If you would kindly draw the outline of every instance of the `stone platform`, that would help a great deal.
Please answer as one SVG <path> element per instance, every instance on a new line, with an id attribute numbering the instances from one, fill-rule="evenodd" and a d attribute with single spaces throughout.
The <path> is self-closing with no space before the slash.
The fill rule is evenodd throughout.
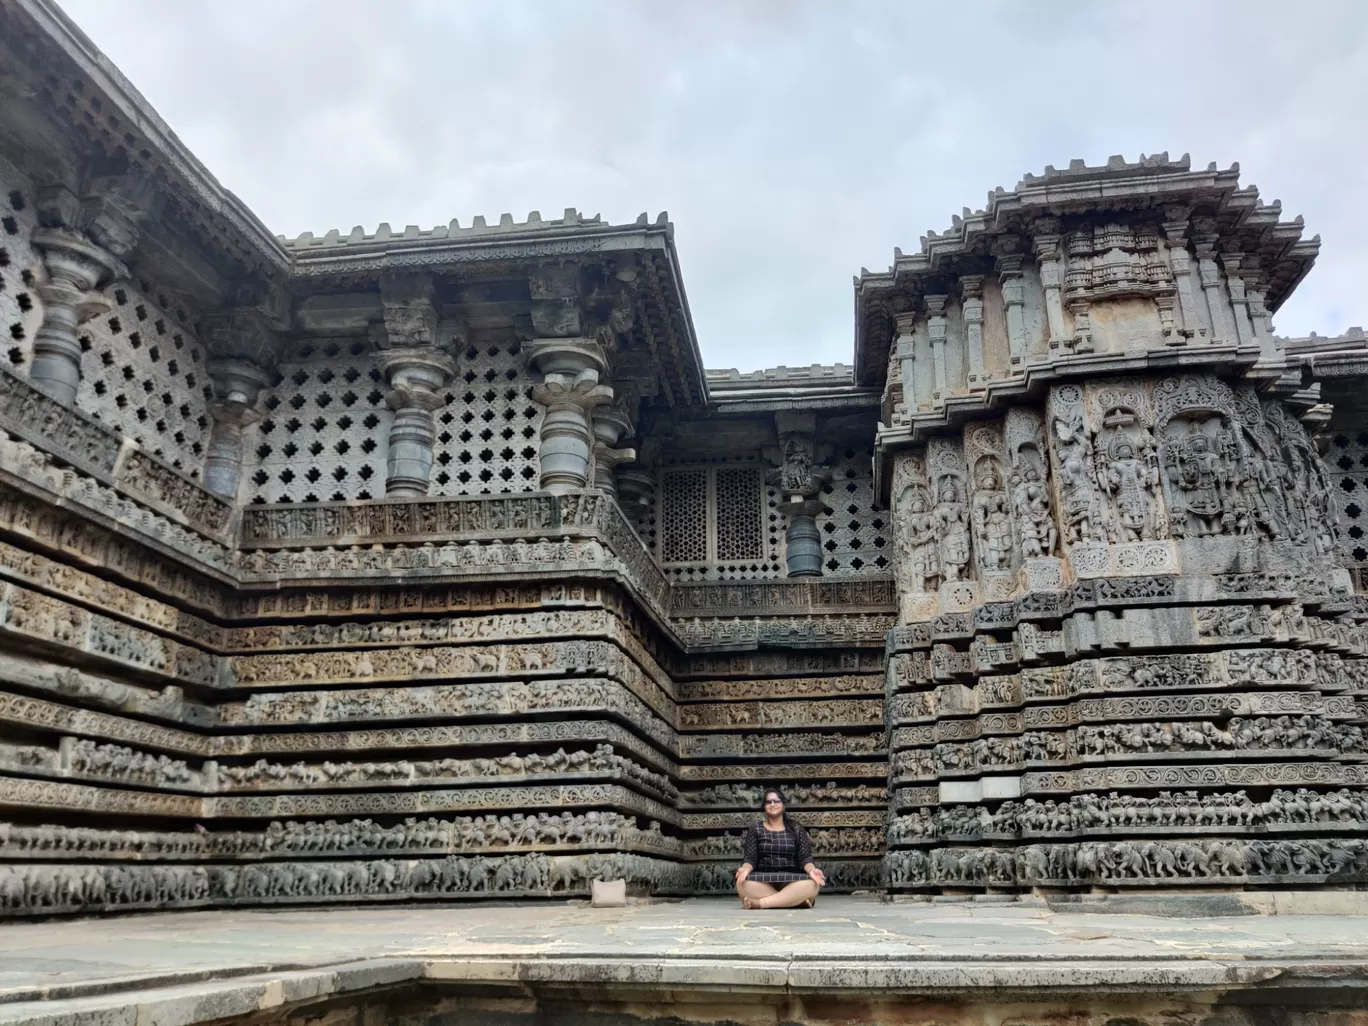
<path id="1" fill-rule="evenodd" d="M 746 912 L 721 899 L 695 899 L 599 910 L 575 904 L 173 913 L 0 926 L 0 1022 L 73 1026 L 168 1026 L 219 1021 L 301 1022 L 318 1013 L 335 1023 L 471 1023 L 559 1021 L 553 1010 L 582 1023 L 638 1021 L 670 1016 L 697 1022 L 983 1021 L 988 1012 L 1004 1021 L 1066 1013 L 1077 1022 L 1206 1020 L 1221 1011 L 1224 1022 L 1259 1022 L 1273 1007 L 1332 1015 L 1337 1023 L 1357 1022 L 1368 999 L 1368 922 L 1360 893 L 1259 895 L 1237 915 L 1175 917 L 1051 909 L 1044 903 L 888 903 L 861 897 L 826 897 L 815 910 Z"/>

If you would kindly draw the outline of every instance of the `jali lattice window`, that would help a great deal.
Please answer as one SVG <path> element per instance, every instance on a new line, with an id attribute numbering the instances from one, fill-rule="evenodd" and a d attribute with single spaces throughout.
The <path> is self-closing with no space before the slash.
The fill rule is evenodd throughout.
<path id="1" fill-rule="evenodd" d="M 723 465 L 719 466 L 667 469 L 662 473 L 658 495 L 657 534 L 661 563 L 672 577 L 682 580 L 739 579 L 773 576 L 783 557 L 774 548 L 775 541 L 762 468 L 756 465 Z"/>

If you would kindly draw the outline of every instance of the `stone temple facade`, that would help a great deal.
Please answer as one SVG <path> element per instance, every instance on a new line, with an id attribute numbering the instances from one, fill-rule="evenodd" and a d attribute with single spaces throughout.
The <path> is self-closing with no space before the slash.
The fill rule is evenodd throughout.
<path id="1" fill-rule="evenodd" d="M 1364 601 L 1368 346 L 1360 330 L 1335 338 L 1279 338 L 1269 319 L 1311 267 L 1319 244 L 1229 171 L 1159 156 L 1031 174 L 855 285 L 854 365 L 715 372 L 702 367 L 671 226 L 664 217 L 616 226 L 582 214 L 276 238 L 204 169 L 117 71 L 48 0 L 0 1 L 0 634 L 0 912 L 6 916 L 177 907 L 580 896 L 598 876 L 658 895 L 726 893 L 764 782 L 785 787 L 834 889 L 923 894 L 1337 887 L 1368 884 L 1368 605 Z"/>

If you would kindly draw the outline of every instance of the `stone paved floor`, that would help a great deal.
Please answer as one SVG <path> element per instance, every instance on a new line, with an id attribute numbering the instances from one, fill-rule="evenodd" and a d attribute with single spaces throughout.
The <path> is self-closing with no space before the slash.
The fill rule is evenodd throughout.
<path id="1" fill-rule="evenodd" d="M 35 1012 L 108 1005 L 119 994 L 141 1001 L 149 994 L 265 980 L 272 973 L 288 982 L 324 967 L 385 965 L 402 978 L 473 980 L 552 978 L 558 972 L 593 972 L 637 980 L 651 967 L 652 979 L 792 986 L 805 971 L 852 986 L 852 970 L 866 986 L 889 986 L 938 972 L 975 986 L 1029 983 L 1033 969 L 1046 981 L 1064 965 L 1123 983 L 1128 974 L 1169 976 L 1178 985 L 1259 973 L 1298 963 L 1335 964 L 1360 975 L 1368 965 L 1368 917 L 1327 914 L 1265 915 L 1195 918 L 1052 911 L 1040 904 L 885 904 L 871 898 L 830 896 L 814 910 L 746 912 L 719 898 L 596 909 L 575 905 L 374 907 L 350 909 L 166 913 L 0 926 L 0 1022 L 77 1021 Z M 199 1022 L 189 1013 L 163 1021 Z"/>

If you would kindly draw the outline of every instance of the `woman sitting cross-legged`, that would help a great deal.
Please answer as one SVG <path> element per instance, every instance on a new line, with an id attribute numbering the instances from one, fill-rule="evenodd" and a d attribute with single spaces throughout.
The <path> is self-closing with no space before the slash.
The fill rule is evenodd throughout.
<path id="1" fill-rule="evenodd" d="M 786 815 L 784 797 L 777 788 L 765 791 L 763 802 L 764 820 L 752 825 L 743 836 L 743 864 L 736 873 L 736 890 L 746 909 L 804 907 L 812 907 L 820 889 L 826 882 L 824 874 L 812 863 L 810 839 L 805 829 Z"/>

